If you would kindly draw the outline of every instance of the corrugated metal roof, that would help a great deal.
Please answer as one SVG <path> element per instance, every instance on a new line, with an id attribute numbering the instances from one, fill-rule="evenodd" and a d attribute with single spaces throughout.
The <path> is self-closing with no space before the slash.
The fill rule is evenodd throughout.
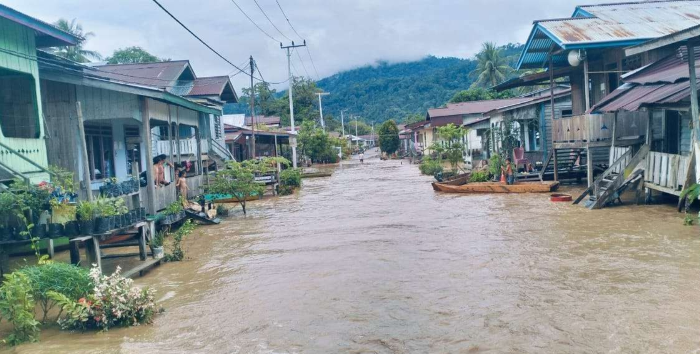
<path id="1" fill-rule="evenodd" d="M 96 72 L 105 77 L 111 79 L 143 85 L 168 89 L 168 91 L 172 91 L 176 86 L 187 86 L 187 92 L 181 92 L 175 93 L 184 95 L 191 89 L 192 85 L 191 79 L 188 83 L 183 82 L 178 85 L 177 81 L 185 70 L 191 70 L 188 60 L 170 61 L 149 63 L 129 64 L 103 65 L 94 66 Z"/>
<path id="2" fill-rule="evenodd" d="M 446 104 L 448 107 L 428 109 L 428 114 L 431 121 L 435 118 L 453 116 L 458 116 L 460 120 L 462 115 L 473 114 L 480 114 L 496 109 L 510 105 L 525 102 L 532 98 L 509 98 L 511 99 L 488 100 Z"/>
<path id="3" fill-rule="evenodd" d="M 280 123 L 280 117 L 278 116 L 256 116 L 255 119 L 256 124 L 275 125 L 279 125 Z M 246 115 L 245 120 L 245 125 L 247 126 L 251 126 L 252 124 L 252 117 Z"/>
<path id="4" fill-rule="evenodd" d="M 195 79 L 193 85 L 191 89 L 186 95 L 193 96 L 217 96 L 221 95 L 223 91 L 226 84 L 229 83 L 229 76 L 216 76 L 214 77 L 203 77 Z"/>
<path id="5" fill-rule="evenodd" d="M 656 1 L 584 6 L 578 7 L 572 18 L 535 21 L 532 31 L 518 64 L 518 68 L 542 67 L 547 59 L 547 52 L 553 44 L 562 49 L 574 49 L 604 47 L 621 47 L 640 43 L 646 40 L 661 37 L 700 24 L 700 0 L 684 0 L 682 1 Z M 566 64 L 566 52 L 554 57 L 555 64 Z"/>
<path id="6" fill-rule="evenodd" d="M 35 44 L 37 48 L 42 48 L 56 46 L 72 46 L 78 44 L 82 38 L 62 30 L 51 24 L 25 14 L 4 5 L 0 4 L 0 16 L 19 24 L 33 29 L 35 33 Z"/>
<path id="7" fill-rule="evenodd" d="M 645 105 L 677 103 L 688 98 L 690 94 L 688 62 L 688 54 L 687 49 L 682 49 L 675 55 L 671 55 L 623 77 L 625 84 L 612 92 L 589 111 L 596 112 L 635 111 Z M 700 60 L 700 49 L 695 49 L 696 67 L 700 74 L 700 63 L 696 60 Z"/>

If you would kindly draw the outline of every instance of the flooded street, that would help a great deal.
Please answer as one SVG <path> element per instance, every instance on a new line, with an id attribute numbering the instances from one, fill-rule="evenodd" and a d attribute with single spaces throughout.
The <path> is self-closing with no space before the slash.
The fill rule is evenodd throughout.
<path id="1" fill-rule="evenodd" d="M 683 353 L 700 351 L 700 240 L 697 227 L 684 227 L 682 217 L 669 205 L 642 207 L 628 206 L 592 211 L 576 205 L 551 203 L 546 195 L 451 195 L 435 193 L 414 164 L 371 159 L 363 165 L 348 161 L 329 178 L 307 180 L 297 195 L 251 203 L 248 218 L 237 215 L 215 227 L 200 227 L 188 242 L 188 261 L 159 267 L 137 282 L 155 287 L 166 312 L 158 316 L 154 325 L 115 330 L 105 333 L 68 334 L 54 330 L 43 331 L 40 343 L 21 346 L 13 350 L 20 353 L 499 353 Z"/>

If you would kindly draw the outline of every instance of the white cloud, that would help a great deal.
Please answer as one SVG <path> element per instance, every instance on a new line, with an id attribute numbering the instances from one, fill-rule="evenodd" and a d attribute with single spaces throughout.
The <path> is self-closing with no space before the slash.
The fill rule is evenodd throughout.
<path id="1" fill-rule="evenodd" d="M 501 44 L 525 41 L 534 19 L 570 16 L 577 2 L 572 0 L 366 0 L 278 0 L 301 36 L 305 36 L 320 76 L 329 76 L 339 71 L 374 63 L 379 60 L 396 61 L 414 60 L 427 55 L 465 57 L 472 57 L 485 40 Z M 96 33 L 85 46 L 108 56 L 116 48 L 138 45 L 161 57 L 190 60 L 199 76 L 227 74 L 234 69 L 210 52 L 180 27 L 150 0 L 93 1 L 89 0 L 5 0 L 5 4 L 29 15 L 51 23 L 59 18 L 77 19 L 85 29 Z M 245 63 L 250 54 L 254 56 L 268 81 L 284 81 L 287 76 L 286 56 L 277 43 L 266 37 L 245 18 L 230 0 L 159 0 L 164 6 L 207 42 L 236 64 Z M 289 37 L 301 41 L 291 30 L 274 0 L 257 0 L 280 30 Z M 235 0 L 259 25 L 278 40 L 285 40 L 268 22 L 252 0 Z M 310 74 L 316 76 L 305 49 L 299 51 Z M 233 78 L 236 89 L 249 84 L 243 74 Z M 304 74 L 297 56 L 293 55 L 294 66 Z"/>

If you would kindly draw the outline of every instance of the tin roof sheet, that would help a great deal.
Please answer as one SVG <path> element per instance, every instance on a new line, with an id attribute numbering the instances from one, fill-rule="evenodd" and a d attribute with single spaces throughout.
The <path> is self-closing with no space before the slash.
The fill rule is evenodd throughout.
<path id="1" fill-rule="evenodd" d="M 170 61 L 149 63 L 128 64 L 100 65 L 93 66 L 100 75 L 110 79 L 150 86 L 154 87 L 165 88 L 172 92 L 172 87 L 181 86 L 188 86 L 188 93 L 191 88 L 192 82 L 177 84 L 177 81 L 183 72 L 189 68 L 189 61 L 185 60 Z"/>
<path id="2" fill-rule="evenodd" d="M 481 114 L 503 107 L 528 101 L 532 98 L 524 98 L 516 98 L 492 100 L 473 101 L 458 103 L 449 103 L 446 107 L 429 109 L 428 114 L 431 121 L 435 118 L 453 116 L 457 116 L 460 120 L 462 115 L 473 114 Z"/>

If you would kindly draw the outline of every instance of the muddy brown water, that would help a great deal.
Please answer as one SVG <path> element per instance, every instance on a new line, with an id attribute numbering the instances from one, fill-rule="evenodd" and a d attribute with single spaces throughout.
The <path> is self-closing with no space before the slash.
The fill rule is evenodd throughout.
<path id="1" fill-rule="evenodd" d="M 551 203 L 546 195 L 449 195 L 432 192 L 429 177 L 420 176 L 416 166 L 398 161 L 367 160 L 364 166 L 351 162 L 337 168 L 332 178 L 309 179 L 297 195 L 251 204 L 249 217 L 234 216 L 218 226 L 200 228 L 187 244 L 188 261 L 159 267 L 137 282 L 155 287 L 166 312 L 158 316 L 153 325 L 113 330 L 106 333 L 71 334 L 54 330 L 43 331 L 41 342 L 15 348 L 18 353 L 535 353 L 697 353 L 700 343 L 700 240 L 698 227 L 683 227 L 681 216 L 669 205 L 640 207 L 626 206 L 594 211 L 564 203 Z"/>

